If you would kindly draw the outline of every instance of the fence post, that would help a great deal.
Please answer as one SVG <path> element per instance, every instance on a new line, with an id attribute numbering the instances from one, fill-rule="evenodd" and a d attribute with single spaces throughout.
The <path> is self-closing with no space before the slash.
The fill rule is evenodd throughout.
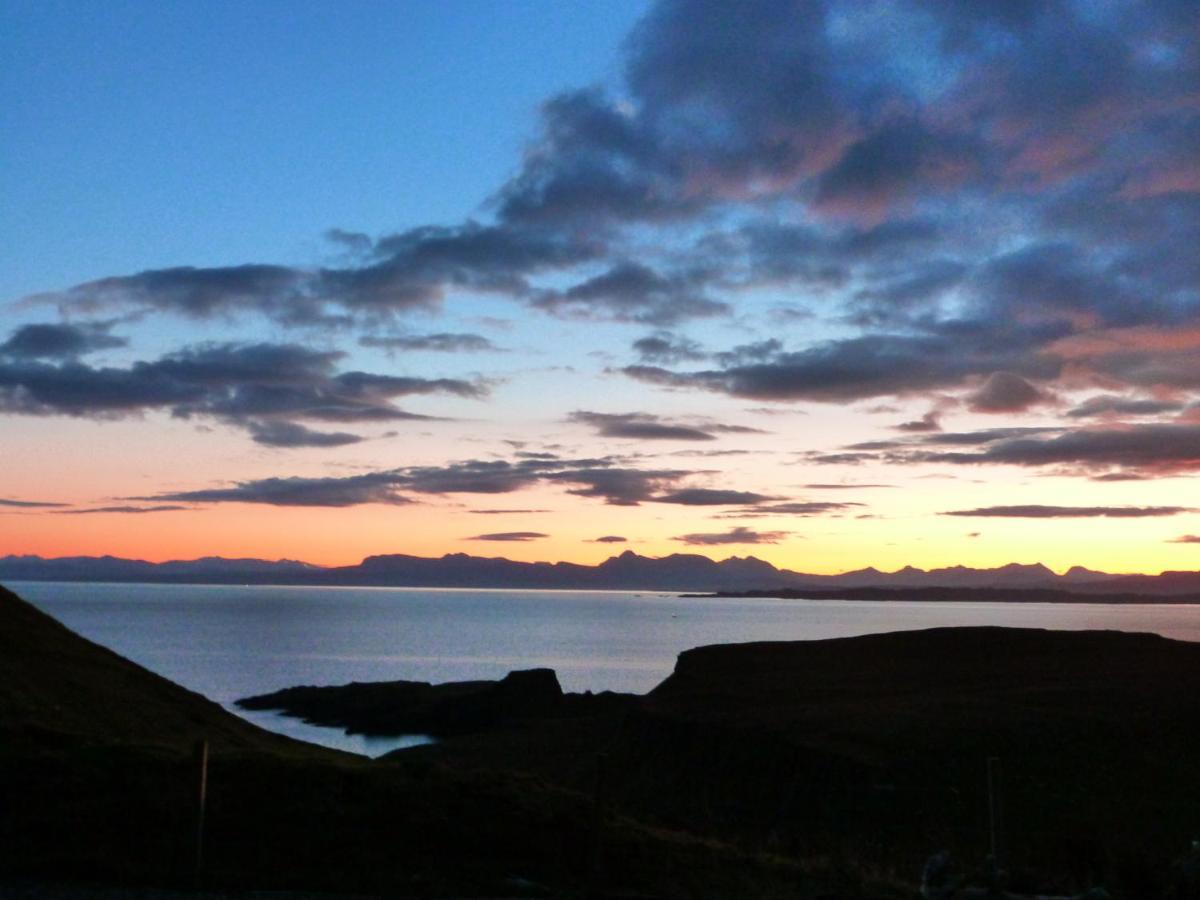
<path id="1" fill-rule="evenodd" d="M 592 813 L 592 843 L 589 864 L 589 897 L 598 897 L 602 895 L 604 860 L 604 828 L 608 813 L 608 777 L 609 759 L 606 753 L 600 752 L 596 758 L 595 788 Z"/>
<path id="2" fill-rule="evenodd" d="M 193 868 L 192 876 L 194 885 L 199 886 L 202 880 L 204 855 L 204 839 L 207 793 L 209 746 L 207 740 L 201 739 L 194 745 L 193 760 L 195 783 L 194 803 Z"/>
<path id="3" fill-rule="evenodd" d="M 998 871 L 1004 867 L 1003 785 L 1001 761 L 999 757 L 988 757 L 987 762 L 987 774 L 989 825 L 989 839 L 990 853 L 995 867 Z"/>

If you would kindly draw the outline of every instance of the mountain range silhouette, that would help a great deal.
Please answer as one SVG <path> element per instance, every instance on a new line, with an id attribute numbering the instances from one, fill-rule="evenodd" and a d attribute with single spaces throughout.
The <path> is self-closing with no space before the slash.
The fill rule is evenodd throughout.
<path id="1" fill-rule="evenodd" d="M 454 553 L 435 558 L 398 554 L 368 556 L 355 566 L 324 567 L 292 560 L 233 559 L 214 557 L 156 563 L 108 556 L 46 558 L 38 556 L 0 556 L 0 580 L 300 585 L 493 588 L 591 590 L 646 590 L 712 592 L 832 590 L 874 588 L 888 589 L 953 588 L 988 589 L 1046 589 L 1091 594 L 1148 594 L 1175 595 L 1200 593 L 1200 572 L 1168 571 L 1157 575 L 1105 573 L 1077 566 L 1060 575 L 1042 564 L 1010 564 L 988 570 L 957 566 L 924 570 L 909 566 L 890 573 L 870 567 L 833 575 L 812 574 L 782 569 L 753 556 L 733 557 L 718 561 L 699 554 L 677 554 L 649 558 L 628 550 L 595 566 L 564 562 L 527 562 Z"/>

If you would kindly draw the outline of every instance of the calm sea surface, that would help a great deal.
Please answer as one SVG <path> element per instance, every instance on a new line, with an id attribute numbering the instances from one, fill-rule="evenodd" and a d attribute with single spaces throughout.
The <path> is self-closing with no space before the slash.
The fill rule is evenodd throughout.
<path id="1" fill-rule="evenodd" d="M 555 669 L 565 690 L 648 691 L 671 672 L 678 652 L 705 644 L 766 640 L 812 639 L 952 625 L 992 625 L 1157 632 L 1168 637 L 1200 641 L 1200 605 L 1159 605 L 947 603 L 753 599 L 682 599 L 673 593 L 209 586 L 16 582 L 6 585 L 74 630 L 160 674 L 231 708 L 234 699 L 294 685 L 404 679 L 434 682 L 497 678 L 514 669 L 544 666 Z M 238 713 L 271 730 L 371 756 L 404 744 L 404 739 L 376 740 L 311 726 L 270 713 Z"/>

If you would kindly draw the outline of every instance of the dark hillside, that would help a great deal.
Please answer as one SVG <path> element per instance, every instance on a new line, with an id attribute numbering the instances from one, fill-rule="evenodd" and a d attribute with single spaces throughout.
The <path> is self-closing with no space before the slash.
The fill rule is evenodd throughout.
<path id="1" fill-rule="evenodd" d="M 183 750 L 204 736 L 215 749 L 265 750 L 278 753 L 334 758 L 342 755 L 268 732 L 232 715 L 215 703 L 181 687 L 78 635 L 0 586 L 0 736 L 7 742 L 25 741 L 44 742 L 84 741 L 93 743 L 155 745 Z"/>

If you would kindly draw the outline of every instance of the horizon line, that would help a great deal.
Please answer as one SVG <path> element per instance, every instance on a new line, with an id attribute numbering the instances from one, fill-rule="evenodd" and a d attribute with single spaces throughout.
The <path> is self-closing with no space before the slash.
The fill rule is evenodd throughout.
<path id="1" fill-rule="evenodd" d="M 856 568 L 827 573 L 812 572 L 781 567 L 752 554 L 743 556 L 733 555 L 719 559 L 702 553 L 672 553 L 661 556 L 644 555 L 627 549 L 593 565 L 564 559 L 525 561 L 503 556 L 484 556 L 458 551 L 444 553 L 440 556 L 424 556 L 401 552 L 371 554 L 363 557 L 357 563 L 326 565 L 295 558 L 231 557 L 216 555 L 204 555 L 191 558 L 171 558 L 158 560 L 119 556 L 114 554 L 46 556 L 38 554 L 7 554 L 0 557 L 0 562 L 7 560 L 33 559 L 49 562 L 69 560 L 113 560 L 159 566 L 175 563 L 190 563 L 214 560 L 229 562 L 243 561 L 275 564 L 292 563 L 323 571 L 360 567 L 369 559 L 396 556 L 425 560 L 441 560 L 455 556 L 492 561 L 501 561 L 524 565 L 570 565 L 593 569 L 609 561 L 630 555 L 649 560 L 663 560 L 675 557 L 698 557 L 717 564 L 738 560 L 754 560 L 770 566 L 777 571 L 822 578 L 828 578 L 871 571 L 884 575 L 897 575 L 908 570 L 927 573 L 957 569 L 979 572 L 996 571 L 1012 567 L 1031 568 L 1040 567 L 1058 577 L 1065 577 L 1069 572 L 1080 569 L 1102 575 L 1156 577 L 1172 572 L 1200 572 L 1200 569 L 1161 569 L 1157 572 L 1143 571 L 1110 571 L 1090 568 L 1081 564 L 1073 564 L 1060 571 L 1040 561 L 1026 563 L 1013 561 L 996 566 L 978 568 L 959 563 L 931 568 L 923 568 L 909 564 L 889 571 L 870 564 Z"/>

